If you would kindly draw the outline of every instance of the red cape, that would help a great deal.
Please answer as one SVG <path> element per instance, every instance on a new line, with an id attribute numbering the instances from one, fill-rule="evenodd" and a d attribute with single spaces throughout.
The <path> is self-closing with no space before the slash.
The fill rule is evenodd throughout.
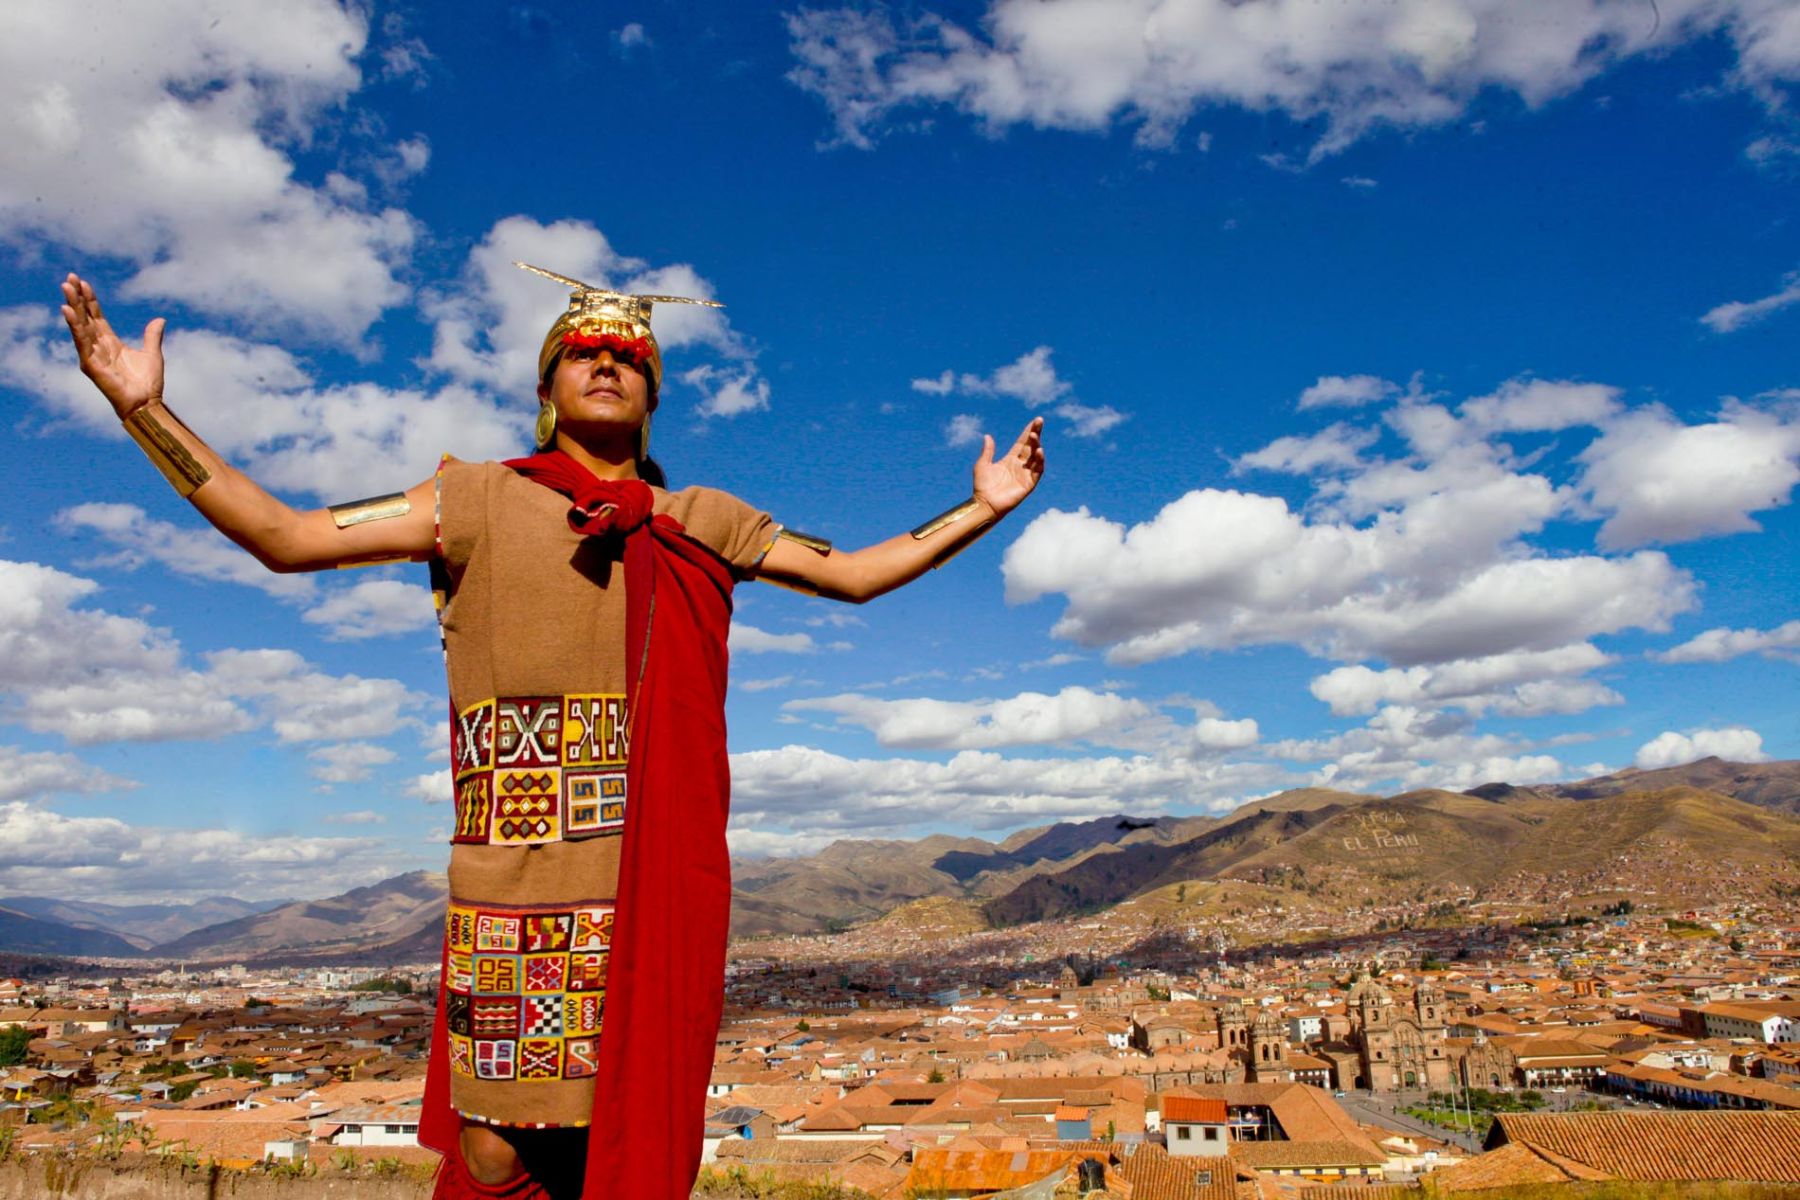
<path id="1" fill-rule="evenodd" d="M 586 1197 L 681 1200 L 689 1196 L 702 1150 L 704 1105 L 720 1018 L 730 898 L 730 869 L 725 834 L 730 793 L 724 715 L 732 578 L 728 566 L 666 515 L 649 516 L 647 484 L 601 482 L 567 456 L 553 451 L 506 464 L 576 502 L 569 521 L 581 533 L 622 537 L 627 603 L 627 660 L 638 672 L 629 682 L 631 732 L 626 815 L 584 1188 Z M 418 1140 L 443 1155 L 459 1154 L 460 1119 L 450 1103 L 447 1033 L 441 983 Z"/>

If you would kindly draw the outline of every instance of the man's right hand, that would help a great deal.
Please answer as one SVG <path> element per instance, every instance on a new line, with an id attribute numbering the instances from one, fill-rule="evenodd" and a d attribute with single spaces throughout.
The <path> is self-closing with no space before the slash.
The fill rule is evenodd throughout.
<path id="1" fill-rule="evenodd" d="M 119 338 L 105 318 L 91 285 L 72 272 L 60 287 L 65 301 L 61 308 L 79 355 L 82 372 L 92 380 L 122 418 L 144 405 L 163 399 L 164 363 L 161 346 L 165 323 L 164 318 L 155 318 L 146 326 L 141 349 L 128 346 Z"/>

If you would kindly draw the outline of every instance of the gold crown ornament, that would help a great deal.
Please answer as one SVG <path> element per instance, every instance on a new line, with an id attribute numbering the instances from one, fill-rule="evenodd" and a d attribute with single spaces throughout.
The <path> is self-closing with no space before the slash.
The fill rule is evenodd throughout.
<path id="1" fill-rule="evenodd" d="M 513 265 L 572 288 L 568 309 L 558 317 L 545 336 L 538 361 L 539 379 L 543 378 L 560 354 L 571 345 L 607 349 L 617 356 L 630 358 L 645 374 L 653 392 L 659 388 L 662 368 L 660 350 L 650 325 L 651 309 L 655 303 L 676 303 L 718 308 L 725 307 L 717 301 L 665 295 L 632 295 L 601 288 L 517 260 Z"/>

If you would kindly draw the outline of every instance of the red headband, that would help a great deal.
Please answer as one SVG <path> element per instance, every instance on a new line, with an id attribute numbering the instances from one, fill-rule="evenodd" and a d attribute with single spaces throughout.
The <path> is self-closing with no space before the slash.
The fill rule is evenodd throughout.
<path id="1" fill-rule="evenodd" d="M 655 356 L 654 346 L 647 337 L 627 338 L 612 333 L 586 334 L 571 330 L 561 337 L 563 346 L 597 350 L 606 350 L 637 365 L 648 364 Z"/>

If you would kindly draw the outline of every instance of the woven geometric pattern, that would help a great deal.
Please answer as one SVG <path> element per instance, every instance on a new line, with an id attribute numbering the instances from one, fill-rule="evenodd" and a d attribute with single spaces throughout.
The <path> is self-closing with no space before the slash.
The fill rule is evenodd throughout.
<path id="1" fill-rule="evenodd" d="M 486 699 L 451 715 L 451 748 L 455 809 L 451 839 L 454 843 L 526 846 L 570 839 L 616 835 L 623 831 L 626 807 L 628 720 L 625 697 L 616 693 Z"/>
<path id="2" fill-rule="evenodd" d="M 611 904 L 595 903 L 577 907 L 500 909 L 485 905 L 451 904 L 446 921 L 445 1013 L 451 1041 L 451 1068 L 459 1075 L 492 1080 L 547 1080 L 588 1077 L 595 1073 L 613 916 Z"/>

